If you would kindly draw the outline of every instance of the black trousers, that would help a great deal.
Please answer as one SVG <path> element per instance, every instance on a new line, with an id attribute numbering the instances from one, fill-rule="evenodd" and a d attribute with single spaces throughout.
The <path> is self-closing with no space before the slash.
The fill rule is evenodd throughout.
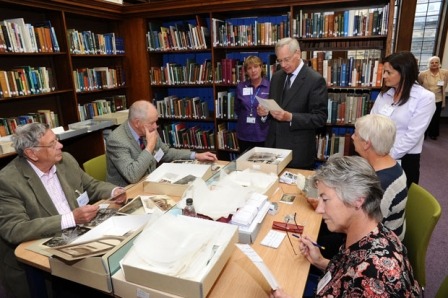
<path id="1" fill-rule="evenodd" d="M 437 102 L 436 105 L 436 109 L 434 114 L 429 125 L 425 135 L 427 135 L 431 138 L 438 137 L 439 135 L 440 118 L 442 109 L 442 102 Z"/>
<path id="2" fill-rule="evenodd" d="M 407 154 L 402 157 L 401 161 L 401 165 L 406 175 L 407 179 L 407 187 L 409 188 L 412 183 L 413 182 L 417 184 L 418 184 L 419 180 L 420 172 L 420 155 L 422 154 Z"/>

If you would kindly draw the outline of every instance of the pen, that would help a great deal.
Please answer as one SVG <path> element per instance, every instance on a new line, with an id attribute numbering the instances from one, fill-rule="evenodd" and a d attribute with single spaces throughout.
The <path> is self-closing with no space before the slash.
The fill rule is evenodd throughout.
<path id="1" fill-rule="evenodd" d="M 310 240 L 311 243 L 315 246 L 323 250 L 325 250 L 325 247 L 320 245 L 317 243 Z M 301 236 L 296 234 L 292 234 L 292 236 L 293 236 L 300 239 L 301 237 Z"/>

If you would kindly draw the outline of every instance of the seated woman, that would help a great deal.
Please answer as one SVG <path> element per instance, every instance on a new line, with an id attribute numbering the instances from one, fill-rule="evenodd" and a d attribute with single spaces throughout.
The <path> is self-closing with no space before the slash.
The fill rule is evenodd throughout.
<path id="1" fill-rule="evenodd" d="M 326 273 L 317 286 L 316 297 L 418 297 L 420 293 L 418 282 L 414 279 L 412 269 L 408 259 L 406 249 L 396 235 L 382 224 L 382 215 L 380 205 L 383 194 L 379 180 L 374 170 L 364 158 L 355 156 L 332 157 L 316 173 L 312 179 L 318 190 L 319 201 L 315 212 L 322 214 L 325 223 L 330 231 L 346 233 L 345 243 L 341 246 L 337 255 L 330 260 L 323 257 L 315 243 L 305 235 L 299 241 L 300 252 L 315 266 Z M 289 297 L 281 288 L 271 292 L 271 297 L 280 298 Z"/>

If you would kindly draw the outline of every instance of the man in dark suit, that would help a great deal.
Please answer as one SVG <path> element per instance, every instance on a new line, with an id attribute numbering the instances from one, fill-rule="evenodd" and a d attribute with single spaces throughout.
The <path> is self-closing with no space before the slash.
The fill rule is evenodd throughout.
<path id="1" fill-rule="evenodd" d="M 121 186 L 125 186 L 139 181 L 150 173 L 155 170 L 159 162 L 169 162 L 178 159 L 196 159 L 200 161 L 208 161 L 212 162 L 217 160 L 216 155 L 210 152 L 197 153 L 184 149 L 171 148 L 163 142 L 158 133 L 157 128 L 158 113 L 156 108 L 150 101 L 140 100 L 133 103 L 129 110 L 128 120 L 122 124 L 111 133 L 107 139 L 106 153 L 107 157 L 107 181 Z"/>
<path id="2" fill-rule="evenodd" d="M 301 58 L 301 51 L 298 41 L 293 38 L 283 38 L 276 45 L 275 50 L 278 62 L 282 69 L 274 73 L 271 81 L 269 98 L 275 100 L 282 109 L 281 111 L 269 111 L 270 126 L 268 136 L 265 143 L 266 147 L 289 149 L 293 151 L 293 157 L 288 167 L 307 169 L 313 169 L 316 156 L 316 129 L 323 127 L 327 119 L 327 103 L 328 99 L 326 83 L 322 76 L 304 64 Z M 268 111 L 260 105 L 257 111 L 260 116 L 268 116 Z"/>
<path id="3" fill-rule="evenodd" d="M 38 123 L 31 123 L 18 128 L 13 136 L 13 143 L 18 156 L 0 171 L 0 279 L 7 292 L 8 297 L 30 297 L 30 293 L 25 272 L 22 266 L 16 259 L 14 252 L 17 245 L 23 242 L 36 239 L 51 237 L 65 229 L 74 227 L 78 224 L 88 223 L 96 216 L 99 207 L 88 203 L 124 193 L 123 189 L 109 183 L 96 180 L 84 172 L 76 161 L 70 154 L 61 152 L 63 145 L 59 142 L 54 133 L 46 124 Z M 80 194 L 85 192 L 88 194 L 80 199 Z"/>

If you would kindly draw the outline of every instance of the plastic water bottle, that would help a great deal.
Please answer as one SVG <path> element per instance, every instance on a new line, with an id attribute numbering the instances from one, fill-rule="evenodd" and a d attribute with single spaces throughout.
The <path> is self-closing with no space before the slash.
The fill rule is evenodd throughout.
<path id="1" fill-rule="evenodd" d="M 186 201 L 186 205 L 182 211 L 182 214 L 186 216 L 196 217 L 197 215 L 195 209 L 193 205 L 193 199 L 191 198 L 187 198 Z"/>

